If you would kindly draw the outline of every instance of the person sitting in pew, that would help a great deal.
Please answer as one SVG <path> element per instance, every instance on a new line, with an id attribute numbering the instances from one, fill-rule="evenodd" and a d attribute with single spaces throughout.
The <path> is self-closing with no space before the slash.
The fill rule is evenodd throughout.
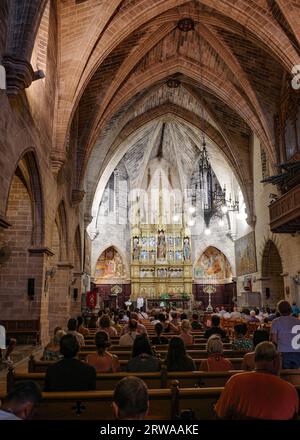
<path id="1" fill-rule="evenodd" d="M 193 313 L 192 318 L 192 322 L 191 324 L 192 330 L 202 330 L 202 325 L 199 321 L 199 317 L 198 313 Z"/>
<path id="2" fill-rule="evenodd" d="M 163 326 L 159 321 L 155 326 L 154 328 L 156 335 L 155 337 L 152 337 L 151 342 L 154 345 L 163 345 L 168 344 L 169 341 L 168 340 L 166 337 L 162 336 L 161 335 L 163 331 Z"/>
<path id="3" fill-rule="evenodd" d="M 67 325 L 68 330 L 67 333 L 72 335 L 75 336 L 78 342 L 79 346 L 83 346 L 85 345 L 85 341 L 83 336 L 81 333 L 77 332 L 77 320 L 73 318 L 70 318 Z"/>
<path id="4" fill-rule="evenodd" d="M 238 324 L 234 326 L 235 338 L 232 344 L 232 349 L 238 351 L 251 351 L 253 348 L 253 342 L 248 338 L 246 338 L 247 330 L 247 325 L 245 324 Z"/>
<path id="5" fill-rule="evenodd" d="M 67 334 L 60 339 L 60 349 L 61 353 L 64 357 L 63 359 L 49 366 L 46 373 L 44 391 L 81 391 L 96 390 L 96 372 L 95 368 L 82 362 L 76 358 L 79 351 L 79 345 L 76 337 L 71 334 Z"/>
<path id="6" fill-rule="evenodd" d="M 137 333 L 139 334 L 143 334 L 147 335 L 147 330 L 145 326 L 141 323 L 139 321 L 138 314 L 134 312 L 132 313 L 131 314 L 130 319 L 133 319 L 137 321 Z M 127 333 L 129 330 L 129 323 L 128 323 L 126 324 L 125 324 L 122 331 L 122 335 Z"/>
<path id="7" fill-rule="evenodd" d="M 280 368 L 280 355 L 277 351 L 275 346 L 272 342 L 266 341 L 258 344 L 255 349 L 255 371 L 236 374 L 227 381 L 223 391 L 215 407 L 215 410 L 219 418 L 228 419 L 256 419 L 279 420 L 289 420 L 297 417 L 299 406 L 298 394 L 294 386 L 278 376 Z"/>
<path id="8" fill-rule="evenodd" d="M 90 334 L 89 329 L 84 326 L 84 320 L 82 316 L 78 316 L 77 319 L 77 332 L 83 335 L 84 336 L 88 336 Z"/>
<path id="9" fill-rule="evenodd" d="M 221 339 L 219 335 L 213 335 L 208 339 L 206 348 L 208 354 L 208 358 L 203 360 L 200 365 L 200 371 L 228 371 L 234 369 L 232 364 L 229 360 L 224 357 L 223 352 L 223 344 Z"/>
<path id="10" fill-rule="evenodd" d="M 113 326 L 112 328 L 111 321 L 109 315 L 103 315 L 100 319 L 99 323 L 99 327 L 100 331 L 105 331 L 109 336 L 110 337 L 117 337 L 118 335 L 117 331 Z"/>
<path id="11" fill-rule="evenodd" d="M 138 322 L 134 319 L 130 319 L 128 323 L 128 330 L 130 330 L 120 337 L 119 341 L 119 345 L 122 346 L 133 346 L 134 342 L 135 339 L 138 334 L 137 330 Z"/>
<path id="12" fill-rule="evenodd" d="M 188 345 L 192 345 L 193 343 L 193 334 L 192 336 L 190 332 L 191 330 L 191 325 L 189 320 L 188 319 L 184 319 L 181 323 L 181 332 L 179 337 L 181 338 L 186 346 Z"/>
<path id="13" fill-rule="evenodd" d="M 39 403 L 41 399 L 41 391 L 39 386 L 33 381 L 22 381 L 15 384 L 12 390 L 4 399 L 0 409 L 0 420 L 21 420 L 30 419 L 33 414 L 36 407 Z"/>
<path id="14" fill-rule="evenodd" d="M 53 339 L 44 349 L 42 359 L 44 361 L 57 361 L 63 358 L 63 357 L 60 351 L 60 341 L 63 336 L 67 334 L 66 333 L 61 327 L 56 327 L 54 331 L 54 335 Z"/>
<path id="15" fill-rule="evenodd" d="M 113 398 L 113 404 L 112 404 L 115 417 L 120 420 L 143 420 L 147 414 L 149 409 L 149 398 L 147 386 L 141 379 L 133 376 L 123 378 L 123 379 L 118 382 L 115 388 Z"/>
<path id="16" fill-rule="evenodd" d="M 87 358 L 87 363 L 94 367 L 97 373 L 114 373 L 120 371 L 120 365 L 118 357 L 108 352 L 107 349 L 110 345 L 109 337 L 107 333 L 103 331 L 98 331 L 95 337 L 95 341 L 97 353 L 88 355 Z"/>
<path id="17" fill-rule="evenodd" d="M 211 319 L 212 326 L 205 331 L 204 338 L 207 339 L 211 336 L 215 334 L 220 335 L 220 336 L 222 339 L 226 339 L 227 336 L 225 331 L 224 330 L 220 328 L 220 317 L 216 315 L 213 315 Z"/>
<path id="18" fill-rule="evenodd" d="M 153 372 L 160 371 L 161 365 L 159 359 L 155 357 L 151 346 L 148 337 L 144 334 L 136 336 L 133 346 L 132 356 L 127 365 L 127 372 Z"/>
<path id="19" fill-rule="evenodd" d="M 258 329 L 254 332 L 253 337 L 253 343 L 254 349 L 260 342 L 269 341 L 269 333 L 267 330 L 263 329 Z M 246 354 L 245 355 L 242 362 L 241 369 L 244 370 L 254 370 L 255 366 L 255 351 Z"/>
<path id="20" fill-rule="evenodd" d="M 183 340 L 178 336 L 174 336 L 176 337 L 172 337 L 169 343 L 168 352 L 164 363 L 166 366 L 168 371 L 196 371 L 196 366 L 194 361 L 191 357 L 186 354 L 185 346 Z"/>
<path id="21" fill-rule="evenodd" d="M 178 315 L 179 314 L 175 311 L 173 311 L 169 314 L 171 315 L 170 324 L 172 328 L 172 332 L 177 333 L 181 332 L 180 331 L 180 323 Z"/>
<path id="22" fill-rule="evenodd" d="M 120 336 L 122 332 L 123 327 L 120 323 L 121 319 L 122 319 L 123 315 L 120 316 L 120 314 L 116 312 L 113 317 L 113 321 L 112 326 L 116 329 L 118 336 Z"/>

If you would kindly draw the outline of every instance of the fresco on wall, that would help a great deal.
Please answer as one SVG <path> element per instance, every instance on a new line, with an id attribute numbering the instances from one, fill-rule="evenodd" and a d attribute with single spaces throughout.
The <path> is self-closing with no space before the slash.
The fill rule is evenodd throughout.
<path id="1" fill-rule="evenodd" d="M 238 276 L 254 273 L 257 271 L 256 253 L 255 246 L 255 236 L 254 231 L 236 240 L 235 245 L 236 270 Z"/>
<path id="2" fill-rule="evenodd" d="M 117 251 L 114 247 L 110 247 L 103 252 L 97 262 L 95 273 L 95 283 L 103 282 L 103 280 L 107 280 L 112 279 L 121 278 L 125 277 L 125 272 L 123 263 L 121 257 Z"/>
<path id="3" fill-rule="evenodd" d="M 204 252 L 199 259 L 195 267 L 194 273 L 195 279 L 206 280 L 210 282 L 214 281 L 217 282 L 222 283 L 226 281 L 232 281 L 232 273 L 229 261 L 226 257 L 221 251 L 214 247 L 208 247 Z"/>

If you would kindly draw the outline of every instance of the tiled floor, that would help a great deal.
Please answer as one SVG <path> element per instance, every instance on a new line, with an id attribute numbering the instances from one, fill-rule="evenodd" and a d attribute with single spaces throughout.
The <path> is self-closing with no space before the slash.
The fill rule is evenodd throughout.
<path id="1" fill-rule="evenodd" d="M 11 356 L 15 370 L 15 371 L 19 373 L 28 371 L 28 365 L 29 355 L 33 354 L 38 357 L 40 354 L 41 356 L 42 349 L 41 347 L 26 345 L 21 345 L 16 347 Z M 2 364 L 0 364 L 0 393 L 2 394 L 6 392 L 6 382 L 7 368 Z"/>

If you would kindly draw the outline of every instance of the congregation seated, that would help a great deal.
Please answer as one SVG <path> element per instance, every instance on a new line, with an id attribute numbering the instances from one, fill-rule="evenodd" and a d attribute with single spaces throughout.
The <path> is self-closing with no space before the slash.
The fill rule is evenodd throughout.
<path id="1" fill-rule="evenodd" d="M 161 335 L 163 331 L 163 327 L 161 323 L 159 322 L 155 325 L 154 329 L 156 336 L 151 338 L 151 343 L 154 345 L 165 345 L 169 342 L 167 338 Z"/>
<path id="2" fill-rule="evenodd" d="M 160 362 L 158 358 L 154 356 L 154 353 L 149 341 L 148 337 L 144 334 L 136 336 L 133 346 L 132 356 L 127 365 L 127 371 L 132 372 L 153 372 L 160 371 L 161 367 Z"/>
<path id="3" fill-rule="evenodd" d="M 240 319 L 241 317 L 241 313 L 239 312 L 237 307 L 235 306 L 233 309 L 232 313 L 231 314 L 231 319 Z"/>
<path id="4" fill-rule="evenodd" d="M 255 349 L 255 372 L 245 372 L 234 375 L 227 381 L 223 391 L 216 405 L 215 410 L 219 418 L 226 419 L 257 419 L 280 420 L 289 420 L 297 417 L 299 406 L 298 394 L 294 386 L 278 376 L 280 365 L 280 356 L 273 343 L 265 341 L 258 344 Z"/>
<path id="5" fill-rule="evenodd" d="M 216 315 L 213 315 L 211 319 L 212 326 L 205 331 L 204 338 L 207 339 L 211 336 L 215 334 L 220 335 L 221 338 L 224 339 L 226 338 L 226 332 L 222 329 L 220 327 L 220 317 Z"/>
<path id="6" fill-rule="evenodd" d="M 183 341 L 185 345 L 192 345 L 193 343 L 193 337 L 190 332 L 191 330 L 191 325 L 189 320 L 188 319 L 184 319 L 181 323 L 181 328 L 180 337 Z"/>
<path id="7" fill-rule="evenodd" d="M 113 398 L 113 408 L 116 419 L 123 420 L 143 420 L 147 414 L 149 409 L 149 399 L 148 390 L 146 384 L 139 378 L 132 376 L 130 377 L 126 377 L 118 382 L 115 388 Z"/>
<path id="8" fill-rule="evenodd" d="M 192 321 L 191 326 L 192 330 L 202 330 L 202 325 L 199 321 L 199 317 L 198 313 L 193 313 L 192 317 Z"/>
<path id="9" fill-rule="evenodd" d="M 232 344 L 232 349 L 238 351 L 251 351 L 253 348 L 253 343 L 251 339 L 247 338 L 246 339 L 247 329 L 247 325 L 245 324 L 238 324 L 234 326 L 235 338 Z"/>
<path id="10" fill-rule="evenodd" d="M 164 362 L 166 366 L 168 371 L 192 371 L 196 370 L 196 366 L 194 361 L 191 357 L 187 355 L 184 343 L 182 339 L 178 336 L 173 336 L 170 341 L 166 358 Z"/>
<path id="11" fill-rule="evenodd" d="M 79 346 L 84 346 L 85 344 L 84 337 L 81 333 L 77 332 L 77 320 L 73 318 L 72 318 L 68 320 L 67 329 L 68 329 L 67 333 L 72 335 L 75 336 L 78 342 Z"/>
<path id="12" fill-rule="evenodd" d="M 128 323 L 128 331 L 120 337 L 119 341 L 119 345 L 122 346 L 133 346 L 134 341 L 136 337 L 138 334 L 137 330 L 138 322 L 134 319 L 130 319 Z"/>
<path id="13" fill-rule="evenodd" d="M 84 321 L 82 317 L 83 316 L 78 316 L 77 319 L 77 332 L 83 335 L 84 336 L 88 336 L 90 334 L 89 329 L 84 326 Z"/>
<path id="14" fill-rule="evenodd" d="M 138 310 L 138 316 L 139 320 L 148 320 L 149 318 L 148 314 L 145 312 L 143 308 L 139 309 Z"/>
<path id="15" fill-rule="evenodd" d="M 61 327 L 56 327 L 54 331 L 54 336 L 52 340 L 44 349 L 42 357 L 42 360 L 47 361 L 55 361 L 59 360 L 63 357 L 61 353 L 60 352 L 60 341 L 63 336 L 67 334 L 66 333 Z"/>
<path id="16" fill-rule="evenodd" d="M 63 359 L 49 366 L 46 373 L 44 391 L 81 391 L 96 390 L 96 369 L 82 362 L 76 358 L 79 351 L 79 344 L 77 338 L 71 334 L 67 334 L 60 339 L 60 349 Z"/>
<path id="17" fill-rule="evenodd" d="M 110 337 L 117 337 L 118 335 L 117 331 L 111 324 L 110 316 L 106 314 L 100 317 L 99 326 L 100 331 L 105 331 L 109 336 Z"/>
<path id="18" fill-rule="evenodd" d="M 158 319 L 163 328 L 163 333 L 171 333 L 173 331 L 173 327 L 169 321 L 168 321 L 165 313 L 161 313 L 158 315 Z"/>
<path id="19" fill-rule="evenodd" d="M 147 330 L 145 326 L 141 323 L 139 321 L 138 314 L 134 312 L 130 314 L 130 319 L 133 319 L 137 321 L 137 333 L 140 334 L 146 334 L 147 336 Z M 122 335 L 128 332 L 129 330 L 129 323 L 127 322 L 124 326 L 122 331 Z"/>
<path id="20" fill-rule="evenodd" d="M 254 370 L 255 366 L 255 351 L 253 351 L 249 353 L 246 353 L 243 359 L 241 367 L 242 370 Z M 253 337 L 253 343 L 254 349 L 260 342 L 269 341 L 269 333 L 267 330 L 263 329 L 258 329 L 254 332 Z"/>
<path id="21" fill-rule="evenodd" d="M 87 358 L 87 363 L 93 367 L 94 367 L 97 373 L 114 373 L 120 371 L 120 364 L 117 356 L 112 354 L 107 351 L 107 348 L 111 345 L 109 339 L 107 332 L 103 331 L 98 331 L 95 337 L 95 341 L 97 353 L 88 355 Z"/>
<path id="22" fill-rule="evenodd" d="M 34 412 L 41 399 L 41 391 L 38 385 L 33 381 L 22 381 L 15 384 L 12 390 L 4 399 L 1 406 L 0 411 L 0 421 L 7 420 L 21 420 L 30 419 Z"/>
<path id="23" fill-rule="evenodd" d="M 259 323 L 260 321 L 257 315 L 255 310 L 251 310 L 249 315 L 248 317 L 248 321 L 251 322 L 255 322 Z"/>
<path id="24" fill-rule="evenodd" d="M 200 365 L 200 371 L 228 371 L 234 369 L 231 361 L 225 358 L 223 352 L 223 343 L 219 335 L 215 334 L 208 339 L 206 348 L 208 355 L 207 359 L 203 359 Z"/>

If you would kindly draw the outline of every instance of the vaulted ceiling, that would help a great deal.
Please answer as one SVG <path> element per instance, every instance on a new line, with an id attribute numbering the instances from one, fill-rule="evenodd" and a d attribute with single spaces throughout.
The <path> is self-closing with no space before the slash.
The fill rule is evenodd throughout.
<path id="1" fill-rule="evenodd" d="M 289 80 L 292 66 L 300 63 L 299 31 L 292 16 L 300 18 L 299 2 L 291 1 L 288 8 L 283 0 L 207 0 L 195 1 L 173 0 L 113 0 L 109 1 L 90 0 L 76 3 L 76 14 L 70 31 L 70 2 L 60 2 L 61 36 L 61 80 L 64 85 L 59 98 L 56 137 L 57 149 L 63 149 L 71 133 L 76 133 L 78 185 L 86 190 L 86 213 L 91 211 L 95 192 L 100 180 L 107 181 L 114 168 L 131 147 L 135 149 L 135 161 L 127 165 L 132 181 L 139 181 L 136 162 L 145 167 L 145 157 L 153 155 L 155 141 L 164 118 L 169 118 L 166 128 L 165 153 L 185 176 L 189 174 L 196 156 L 200 128 L 220 151 L 233 170 L 242 189 L 250 216 L 253 206 L 251 159 L 251 141 L 253 132 L 258 136 L 272 166 L 276 163 L 274 144 L 274 116 L 277 111 L 283 89 Z M 130 136 L 131 144 L 125 145 Z"/>

